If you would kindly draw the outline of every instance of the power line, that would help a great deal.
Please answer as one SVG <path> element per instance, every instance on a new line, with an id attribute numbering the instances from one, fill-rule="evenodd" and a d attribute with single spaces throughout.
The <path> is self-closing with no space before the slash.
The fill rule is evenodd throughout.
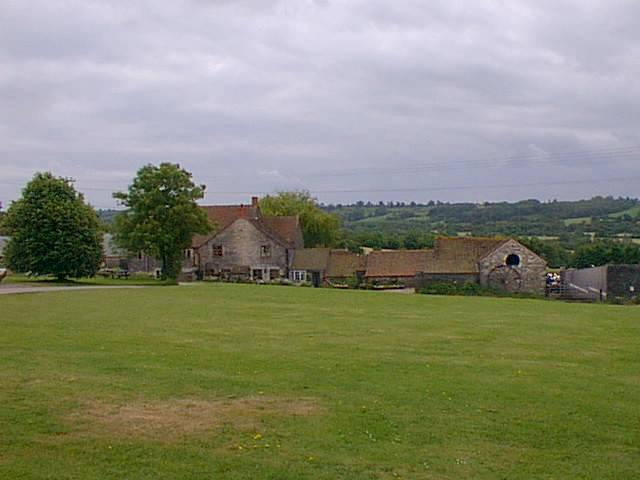
<path id="1" fill-rule="evenodd" d="M 559 162 L 569 160 L 577 161 L 584 160 L 594 160 L 589 165 L 597 164 L 601 161 L 609 161 L 629 158 L 640 154 L 640 146 L 630 146 L 624 148 L 595 150 L 588 152 L 566 152 L 562 154 L 545 154 L 530 156 L 512 156 L 499 159 L 480 161 L 465 161 L 441 163 L 423 163 L 410 166 L 378 167 L 364 167 L 357 169 L 346 170 L 333 172 L 322 172 L 301 174 L 297 176 L 309 178 L 352 176 L 364 174 L 390 174 L 413 173 L 427 168 L 432 172 L 437 172 L 462 168 L 470 169 L 477 168 L 531 168 L 531 163 L 538 164 L 548 164 L 553 161 Z M 100 191 L 111 192 L 119 187 L 109 187 L 87 186 L 80 189 L 84 191 Z M 117 181 L 109 181 L 91 180 L 91 184 L 101 184 L 123 185 Z M 528 160 L 526 164 L 518 165 L 511 163 L 503 164 L 517 159 Z M 21 186 L 25 184 L 16 182 L 0 181 L 0 184 Z M 221 182 L 224 180 L 198 179 L 198 182 L 211 183 Z M 76 181 L 80 184 L 86 183 L 82 180 Z"/>
<path id="2" fill-rule="evenodd" d="M 472 185 L 429 187 L 395 188 L 373 189 L 356 189 L 334 190 L 309 190 L 313 194 L 334 194 L 357 193 L 379 193 L 402 192 L 429 192 L 436 191 L 469 190 L 506 189 L 539 186 L 557 186 L 581 184 L 591 184 L 608 183 L 624 181 L 636 181 L 640 180 L 640 176 L 630 176 L 626 177 L 617 177 L 568 181 L 520 183 L 485 185 Z M 252 192 L 244 191 L 218 191 L 214 192 L 206 192 L 207 195 L 242 195 L 261 194 L 265 195 L 273 193 L 265 191 Z"/>

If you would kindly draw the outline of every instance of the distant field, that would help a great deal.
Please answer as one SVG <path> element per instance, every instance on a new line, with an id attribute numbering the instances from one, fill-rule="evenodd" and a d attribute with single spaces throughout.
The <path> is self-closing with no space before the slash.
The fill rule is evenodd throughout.
<path id="1" fill-rule="evenodd" d="M 105 479 L 538 479 L 636 479 L 640 470 L 640 312 L 637 307 L 573 304 L 536 300 L 440 297 L 356 291 L 221 284 L 177 287 L 29 294 L 0 297 L 0 478 Z"/>
<path id="2" fill-rule="evenodd" d="M 577 217 L 575 218 L 570 218 L 563 220 L 565 226 L 581 224 L 585 224 L 589 225 L 592 221 L 591 217 Z"/>
<path id="3" fill-rule="evenodd" d="M 626 210 L 608 215 L 613 218 L 619 218 L 628 215 L 634 218 L 640 217 L 640 206 L 636 206 Z"/>

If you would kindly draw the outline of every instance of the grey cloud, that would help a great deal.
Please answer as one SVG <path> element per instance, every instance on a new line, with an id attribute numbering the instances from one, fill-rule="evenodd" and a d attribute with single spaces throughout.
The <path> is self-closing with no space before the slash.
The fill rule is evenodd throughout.
<path id="1" fill-rule="evenodd" d="M 145 162 L 178 161 L 210 184 L 210 201 L 241 201 L 246 195 L 214 194 L 223 191 L 268 191 L 279 188 L 308 188 L 316 191 L 430 187 L 494 184 L 500 167 L 514 169 L 510 178 L 547 178 L 559 175 L 587 178 L 640 174 L 639 158 L 607 155 L 608 165 L 600 166 L 561 155 L 564 151 L 583 152 L 640 145 L 637 86 L 640 6 L 632 1 L 447 2 L 355 0 L 341 2 L 310 0 L 188 0 L 172 2 L 76 1 L 51 2 L 26 0 L 3 5 L 0 23 L 0 198 L 5 202 L 17 194 L 16 184 L 28 179 L 35 170 L 50 169 L 61 175 L 74 175 L 91 200 L 103 207 L 112 203 L 108 189 L 125 188 L 129 177 Z M 546 188 L 522 189 L 354 194 L 318 194 L 325 202 L 361 199 L 478 199 L 562 196 Z M 567 198 L 602 193 L 638 195 L 628 183 L 568 186 L 563 192 Z M 432 169 L 406 175 L 401 167 L 420 163 L 485 162 L 496 158 L 495 169 Z M 324 176 L 318 174 L 362 167 L 390 169 L 387 174 Z M 542 152 L 558 154 L 551 165 L 525 160 Z"/>

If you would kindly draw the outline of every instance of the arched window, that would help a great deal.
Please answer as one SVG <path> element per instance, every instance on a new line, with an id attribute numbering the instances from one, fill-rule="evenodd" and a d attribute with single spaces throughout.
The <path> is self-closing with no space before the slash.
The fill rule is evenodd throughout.
<path id="1" fill-rule="evenodd" d="M 516 254 L 510 254 L 506 257 L 505 262 L 507 266 L 516 266 L 520 265 L 520 257 Z"/>

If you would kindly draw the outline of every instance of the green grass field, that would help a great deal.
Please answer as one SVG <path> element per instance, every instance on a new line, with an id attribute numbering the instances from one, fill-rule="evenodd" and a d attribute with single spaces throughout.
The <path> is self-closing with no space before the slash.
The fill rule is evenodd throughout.
<path id="1" fill-rule="evenodd" d="M 132 290 L 75 291 L 0 296 L 0 479 L 456 479 L 636 479 L 640 470 L 640 308 L 533 300 L 445 297 L 286 287 L 212 284 Z"/>

